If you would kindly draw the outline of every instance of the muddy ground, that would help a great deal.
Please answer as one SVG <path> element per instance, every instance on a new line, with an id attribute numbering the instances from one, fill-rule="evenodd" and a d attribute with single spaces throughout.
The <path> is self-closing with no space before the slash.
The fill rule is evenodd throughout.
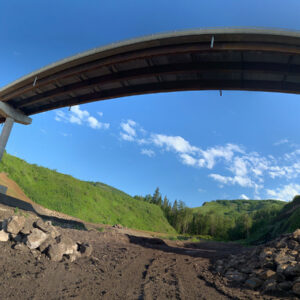
<path id="1" fill-rule="evenodd" d="M 218 259 L 233 254 L 249 250 L 239 245 L 213 242 L 203 242 L 196 244 L 171 241 L 164 241 L 158 238 L 142 237 L 140 233 L 136 235 L 131 231 L 121 229 L 107 228 L 102 233 L 88 225 L 85 230 L 72 229 L 67 227 L 74 227 L 74 223 L 68 224 L 55 218 L 55 224 L 59 226 L 61 230 L 75 241 L 86 242 L 90 243 L 94 250 L 92 256 L 88 258 L 81 258 L 71 263 L 66 259 L 61 262 L 50 261 L 45 255 L 40 259 L 35 258 L 29 250 L 25 252 L 12 249 L 12 242 L 0 243 L 0 299 L 92 299 L 214 299 L 271 299 L 272 297 L 259 295 L 252 291 L 243 289 L 238 286 L 229 288 L 222 284 L 210 270 L 211 264 Z M 14 213 L 13 209 L 0 205 L 0 220 L 5 218 Z"/>

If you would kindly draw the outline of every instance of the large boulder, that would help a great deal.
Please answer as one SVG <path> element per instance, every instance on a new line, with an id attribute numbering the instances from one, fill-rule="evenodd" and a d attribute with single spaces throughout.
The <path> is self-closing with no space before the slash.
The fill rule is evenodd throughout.
<path id="1" fill-rule="evenodd" d="M 9 234 L 7 233 L 3 230 L 1 230 L 0 233 L 0 242 L 7 242 L 9 239 Z"/>
<path id="2" fill-rule="evenodd" d="M 58 230 L 52 225 L 51 221 L 48 221 L 44 222 L 40 219 L 39 219 L 35 222 L 35 226 L 40 229 L 44 232 L 48 234 L 53 238 L 55 238 L 59 236 L 60 234 Z"/>
<path id="3" fill-rule="evenodd" d="M 48 237 L 48 234 L 44 233 L 44 232 L 37 228 L 34 228 L 31 234 L 27 236 L 27 246 L 31 249 L 35 249 L 39 247 Z"/>
<path id="4" fill-rule="evenodd" d="M 78 246 L 72 239 L 64 236 L 62 236 L 57 239 L 57 243 L 52 244 L 49 246 L 48 255 L 52 261 L 61 261 L 63 257 L 63 255 L 70 255 L 77 254 L 77 250 Z"/>
<path id="5" fill-rule="evenodd" d="M 24 225 L 26 220 L 24 216 L 13 216 L 9 218 L 7 222 L 6 230 L 8 233 L 17 234 L 23 229 Z"/>
<path id="6" fill-rule="evenodd" d="M 23 234 L 28 235 L 26 234 L 30 234 L 33 229 L 33 227 L 34 219 L 32 218 L 26 218 L 24 225 L 24 226 L 20 232 Z"/>

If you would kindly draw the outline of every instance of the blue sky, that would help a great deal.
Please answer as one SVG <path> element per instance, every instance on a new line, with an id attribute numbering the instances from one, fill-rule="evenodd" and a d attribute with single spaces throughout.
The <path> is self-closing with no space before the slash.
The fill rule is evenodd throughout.
<path id="1" fill-rule="evenodd" d="M 172 200 L 180 199 L 190 206 L 199 206 L 205 201 L 219 199 L 254 198 L 259 199 L 274 198 L 289 200 L 300 191 L 300 126 L 299 117 L 300 105 L 299 96 L 285 94 L 226 91 L 221 98 L 217 91 L 186 92 L 137 96 L 93 103 L 67 109 L 53 111 L 33 116 L 33 123 L 29 126 L 15 125 L 6 150 L 30 162 L 48 167 L 84 180 L 100 181 L 114 186 L 132 195 L 152 193 L 157 186 Z M 55 61 L 91 48 L 130 38 L 167 31 L 223 26 L 256 26 L 300 30 L 300 1 L 213 1 L 140 0 L 116 1 L 78 1 L 74 0 L 46 1 L 8 1 L 0 0 L 0 87 L 5 85 L 22 76 Z"/>

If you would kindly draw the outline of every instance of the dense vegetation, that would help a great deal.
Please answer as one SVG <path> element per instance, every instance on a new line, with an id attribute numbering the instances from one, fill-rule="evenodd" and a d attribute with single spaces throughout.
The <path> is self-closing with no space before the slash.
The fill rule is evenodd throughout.
<path id="1" fill-rule="evenodd" d="M 300 226 L 300 207 L 298 210 L 291 212 L 292 203 L 286 205 L 286 202 L 275 200 L 218 200 L 204 203 L 202 207 L 193 208 L 189 208 L 181 201 L 175 201 L 172 205 L 166 196 L 163 199 L 157 187 L 153 195 L 146 195 L 145 197 L 135 196 L 136 199 L 155 204 L 161 207 L 170 224 L 181 234 L 208 236 L 222 240 L 240 240 L 245 239 L 251 242 L 256 242 L 262 240 L 266 240 L 270 235 L 275 236 L 280 233 L 291 231 Z M 282 213 L 289 210 L 291 215 L 288 218 Z M 281 223 L 275 222 L 283 215 Z M 278 226 L 274 229 L 274 221 Z"/>
<path id="2" fill-rule="evenodd" d="M 88 182 L 77 180 L 71 176 L 62 174 L 50 169 L 30 164 L 20 159 L 10 155 L 5 154 L 0 165 L 0 172 L 4 172 L 22 188 L 25 193 L 31 200 L 48 208 L 74 216 L 89 222 L 108 224 L 113 224 L 118 223 L 131 228 L 168 233 L 175 233 L 175 230 L 171 227 L 158 206 L 148 203 L 143 203 L 135 199 L 123 192 L 112 187 L 99 182 Z"/>

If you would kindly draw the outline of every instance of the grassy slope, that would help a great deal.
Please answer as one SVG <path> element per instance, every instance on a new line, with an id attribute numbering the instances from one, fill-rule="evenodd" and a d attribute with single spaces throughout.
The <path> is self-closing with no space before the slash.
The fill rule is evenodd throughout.
<path id="1" fill-rule="evenodd" d="M 200 212 L 204 214 L 211 212 L 213 212 L 218 215 L 222 215 L 230 217 L 236 217 L 241 214 L 246 213 L 252 213 L 258 210 L 269 208 L 271 209 L 274 208 L 283 208 L 286 203 L 282 201 L 276 200 L 217 200 L 215 201 L 207 202 L 202 205 L 204 206 L 193 208 L 193 212 Z"/>
<path id="2" fill-rule="evenodd" d="M 87 182 L 78 180 L 69 175 L 65 175 L 49 169 L 30 164 L 16 157 L 6 154 L 5 155 L 0 165 L 0 172 L 4 172 L 22 188 L 25 193 L 31 200 L 48 208 L 74 216 L 89 222 L 109 224 L 119 223 L 127 227 L 145 230 L 169 233 L 175 233 L 174 229 L 170 226 L 163 214 L 162 210 L 158 206 L 133 199 L 132 197 L 125 193 L 110 186 L 100 183 Z"/>
<path id="3" fill-rule="evenodd" d="M 300 197 L 296 196 L 293 201 L 286 204 L 280 211 L 275 219 L 271 222 L 265 226 L 261 228 L 251 236 L 248 240 L 249 243 L 261 243 L 272 239 L 283 233 L 292 232 L 299 228 L 300 228 Z"/>

